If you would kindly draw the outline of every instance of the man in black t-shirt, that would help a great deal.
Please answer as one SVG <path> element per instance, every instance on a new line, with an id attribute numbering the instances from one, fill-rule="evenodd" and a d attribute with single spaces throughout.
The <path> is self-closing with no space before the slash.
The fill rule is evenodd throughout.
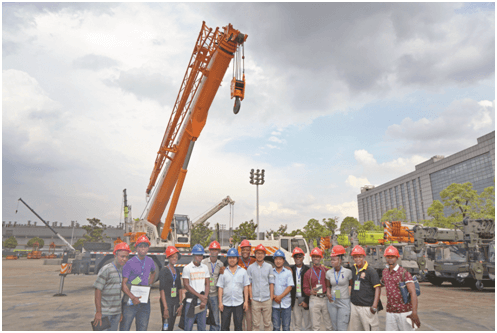
<path id="1" fill-rule="evenodd" d="M 377 309 L 381 292 L 381 285 L 379 277 L 377 273 L 373 268 L 369 267 L 365 259 L 366 254 L 364 250 L 361 246 L 357 245 L 353 249 L 351 253 L 355 263 L 352 272 L 352 278 L 350 284 L 352 288 L 350 297 L 351 305 L 351 312 L 350 317 L 349 330 L 356 331 L 379 331 L 379 326 L 378 311 Z"/>
<path id="2" fill-rule="evenodd" d="M 181 314 L 182 304 L 180 305 L 182 301 L 183 295 L 180 291 L 181 287 L 181 279 L 180 275 L 176 270 L 174 266 L 179 259 L 180 255 L 178 250 L 173 246 L 169 246 L 166 250 L 166 257 L 169 261 L 169 264 L 160 271 L 159 278 L 160 284 L 159 288 L 160 292 L 160 305 L 162 317 L 162 326 L 161 330 L 166 330 L 173 331 L 175 323 L 176 316 Z"/>

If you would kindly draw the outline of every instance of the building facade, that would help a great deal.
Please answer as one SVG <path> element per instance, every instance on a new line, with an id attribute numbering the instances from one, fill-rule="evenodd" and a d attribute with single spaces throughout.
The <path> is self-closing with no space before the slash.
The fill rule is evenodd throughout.
<path id="1" fill-rule="evenodd" d="M 440 192 L 452 183 L 460 183 L 471 182 L 475 190 L 480 194 L 486 187 L 494 186 L 495 168 L 495 130 L 477 139 L 477 144 L 464 150 L 447 157 L 438 155 L 416 166 L 414 171 L 379 186 L 367 185 L 361 188 L 361 193 L 357 195 L 359 216 L 359 221 L 363 223 L 370 220 L 374 221 L 376 225 L 380 225 L 381 216 L 387 211 L 394 208 L 400 209 L 405 208 L 407 220 L 411 222 L 417 222 L 428 218 L 427 210 L 435 200 L 440 200 Z"/>

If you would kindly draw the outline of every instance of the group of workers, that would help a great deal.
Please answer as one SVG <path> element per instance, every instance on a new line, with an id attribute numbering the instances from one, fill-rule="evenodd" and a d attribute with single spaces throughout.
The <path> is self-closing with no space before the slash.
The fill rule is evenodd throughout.
<path id="1" fill-rule="evenodd" d="M 255 258 L 250 257 L 252 246 L 248 240 L 243 240 L 240 245 L 241 253 L 235 248 L 228 249 L 226 267 L 218 258 L 221 248 L 216 240 L 209 245 L 209 257 L 204 259 L 205 251 L 199 243 L 192 248 L 193 261 L 184 267 L 181 277 L 175 267 L 181 255 L 176 247 L 170 246 L 164 251 L 169 264 L 159 272 L 160 307 L 162 318 L 162 330 L 173 330 L 178 315 L 180 319 L 178 326 L 186 331 L 191 331 L 196 321 L 198 331 L 206 331 L 206 325 L 210 325 L 210 331 L 229 330 L 232 319 L 236 331 L 260 330 L 262 324 L 265 330 L 283 331 L 296 330 L 321 330 L 323 324 L 326 330 L 379 330 L 378 312 L 382 309 L 380 298 L 382 285 L 386 288 L 387 301 L 385 330 L 413 330 L 421 325 L 417 313 L 417 297 L 413 279 L 410 273 L 396 263 L 400 253 L 392 245 L 386 249 L 384 255 L 389 266 L 383 270 L 381 280 L 377 273 L 365 260 L 366 253 L 361 246 L 354 247 L 351 253 L 355 264 L 352 270 L 343 267 L 342 262 L 345 249 L 340 245 L 333 247 L 331 254 L 331 270 L 321 264 L 323 253 L 318 247 L 311 250 L 312 266 L 303 264 L 305 252 L 296 246 L 292 253 L 295 264 L 289 267 L 285 265 L 286 258 L 283 251 L 277 250 L 273 255 L 274 266 L 265 261 L 267 252 L 262 243 L 254 247 Z M 104 318 L 107 323 L 107 330 L 129 330 L 134 319 L 137 330 L 147 330 L 150 314 L 150 287 L 155 280 L 156 271 L 154 261 L 146 255 L 151 243 L 143 234 L 135 243 L 137 255 L 128 260 L 130 249 L 125 242 L 117 244 L 114 250 L 115 260 L 101 269 L 94 285 L 96 311 L 94 325 L 102 325 Z M 411 300 L 404 303 L 400 288 L 406 286 Z"/>

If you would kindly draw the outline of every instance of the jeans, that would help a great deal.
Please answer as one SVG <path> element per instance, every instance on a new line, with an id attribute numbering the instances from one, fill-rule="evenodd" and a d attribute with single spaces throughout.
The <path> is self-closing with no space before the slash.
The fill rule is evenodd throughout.
<path id="1" fill-rule="evenodd" d="M 285 308 L 277 308 L 273 307 L 272 310 L 272 315 L 273 331 L 280 331 L 280 327 L 282 326 L 282 330 L 285 331 L 290 331 L 291 315 L 291 307 Z"/>
<path id="2" fill-rule="evenodd" d="M 327 305 L 333 328 L 334 331 L 347 331 L 349 323 L 350 317 L 350 298 L 344 298 L 342 299 L 335 299 L 335 301 L 331 303 L 328 301 Z"/>
<path id="3" fill-rule="evenodd" d="M 232 315 L 233 314 L 234 323 L 235 329 L 235 331 L 242 331 L 242 324 L 244 311 L 243 310 L 243 304 L 242 304 L 238 306 L 224 306 L 224 309 L 221 316 L 221 330 L 224 331 L 230 331 L 231 314 Z"/>
<path id="4" fill-rule="evenodd" d="M 121 315 L 122 314 L 116 314 L 118 315 L 114 315 L 102 316 L 102 320 L 105 316 L 106 317 L 109 319 L 111 325 L 110 328 L 104 330 L 107 331 L 116 331 L 118 330 L 119 322 Z"/>
<path id="5" fill-rule="evenodd" d="M 195 318 L 197 321 L 197 331 L 206 331 L 206 318 L 207 308 L 203 311 L 199 313 L 197 313 L 194 317 L 190 318 L 186 315 L 188 312 L 191 303 L 186 302 L 185 313 L 185 318 L 184 331 L 192 331 Z"/>
<path id="6" fill-rule="evenodd" d="M 218 302 L 218 297 L 216 296 L 209 296 L 209 298 L 213 311 L 213 316 L 215 320 L 215 325 L 210 325 L 210 331 L 219 331 L 220 329 L 219 311 Z"/>
<path id="7" fill-rule="evenodd" d="M 135 305 L 131 305 L 123 304 L 123 318 L 120 324 L 120 331 L 129 331 L 132 323 L 136 316 L 135 326 L 136 324 L 136 331 L 147 331 L 148 327 L 149 320 L 150 314 L 150 302 L 146 303 L 142 303 Z"/>
<path id="8" fill-rule="evenodd" d="M 161 313 L 162 323 L 161 330 L 163 330 L 164 324 L 167 319 L 168 325 L 168 330 L 173 332 L 176 319 L 176 310 L 177 310 L 179 306 L 174 304 L 168 304 L 168 309 L 169 317 L 170 318 L 166 319 L 163 317 L 164 307 L 161 301 L 160 306 L 161 304 Z"/>

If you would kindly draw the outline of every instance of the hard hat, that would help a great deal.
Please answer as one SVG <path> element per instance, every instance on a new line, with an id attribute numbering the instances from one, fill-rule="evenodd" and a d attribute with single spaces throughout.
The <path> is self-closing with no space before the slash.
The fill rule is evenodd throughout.
<path id="1" fill-rule="evenodd" d="M 216 241 L 214 241 L 210 243 L 209 248 L 210 249 L 221 249 L 221 248 L 220 244 Z"/>
<path id="2" fill-rule="evenodd" d="M 251 245 L 249 241 L 247 240 L 243 240 L 240 245 L 240 248 L 247 247 L 251 247 Z"/>
<path id="3" fill-rule="evenodd" d="M 237 249 L 233 248 L 230 248 L 227 253 L 227 257 L 239 257 L 239 253 L 238 253 Z"/>
<path id="4" fill-rule="evenodd" d="M 137 247 L 142 243 L 146 243 L 150 246 L 151 244 L 147 236 L 146 235 L 142 235 L 136 240 L 135 245 Z"/>
<path id="5" fill-rule="evenodd" d="M 292 253 L 292 257 L 296 255 L 297 254 L 301 254 L 305 255 L 302 249 L 298 247 L 295 247 Z"/>
<path id="6" fill-rule="evenodd" d="M 366 256 L 365 250 L 359 245 L 356 245 L 352 250 L 351 254 L 352 256 L 357 255 L 362 255 Z"/>
<path id="7" fill-rule="evenodd" d="M 317 247 L 315 247 L 311 252 L 311 256 L 320 256 L 321 258 L 323 257 L 323 253 L 321 249 Z"/>
<path id="8" fill-rule="evenodd" d="M 278 249 L 273 255 L 273 259 L 275 259 L 277 257 L 283 257 L 281 258 L 286 259 L 285 255 L 282 250 Z"/>
<path id="9" fill-rule="evenodd" d="M 123 250 L 128 252 L 129 253 L 131 252 L 130 248 L 127 243 L 123 242 L 119 242 L 121 243 L 116 244 L 114 248 L 113 254 L 116 255 L 117 251 Z"/>
<path id="10" fill-rule="evenodd" d="M 396 247 L 395 247 L 391 245 L 385 249 L 384 256 L 393 256 L 400 257 L 399 253 Z"/>
<path id="11" fill-rule="evenodd" d="M 254 254 L 257 251 L 264 251 L 265 255 L 267 253 L 266 248 L 261 244 L 260 244 L 256 246 L 254 250 Z"/>
<path id="12" fill-rule="evenodd" d="M 342 255 L 346 253 L 346 252 L 344 247 L 340 245 L 337 245 L 332 248 L 331 255 L 332 257 Z"/>
<path id="13" fill-rule="evenodd" d="M 176 247 L 172 246 L 168 246 L 165 252 L 166 256 L 166 258 L 168 258 L 172 255 L 176 253 L 178 253 L 178 260 L 181 256 L 181 255 Z"/>
<path id="14" fill-rule="evenodd" d="M 192 254 L 195 255 L 204 255 L 205 253 L 203 246 L 199 244 L 198 244 L 194 245 L 194 246 L 192 250 Z"/>

